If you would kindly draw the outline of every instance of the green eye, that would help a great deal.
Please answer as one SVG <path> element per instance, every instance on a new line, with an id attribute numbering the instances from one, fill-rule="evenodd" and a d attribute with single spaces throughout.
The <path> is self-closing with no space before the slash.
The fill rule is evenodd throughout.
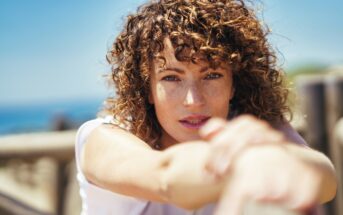
<path id="1" fill-rule="evenodd" d="M 223 77 L 223 75 L 218 73 L 209 73 L 205 78 L 205 80 L 210 80 L 217 79 Z"/>

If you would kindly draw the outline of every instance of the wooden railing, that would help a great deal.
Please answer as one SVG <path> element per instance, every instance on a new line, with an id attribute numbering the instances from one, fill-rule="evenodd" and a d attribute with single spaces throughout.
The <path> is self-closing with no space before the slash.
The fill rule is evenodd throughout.
<path id="1" fill-rule="evenodd" d="M 1 164 L 0 173 L 0 199 L 0 214 L 63 214 L 66 208 L 65 198 L 70 199 L 67 195 L 67 191 L 68 182 L 71 177 L 69 173 L 73 170 L 72 162 L 74 158 L 74 143 L 76 131 L 72 130 L 70 131 L 65 131 L 8 135 L 0 137 L 0 160 Z"/>
<path id="2" fill-rule="evenodd" d="M 32 133 L 12 135 L 7 135 L 0 138 L 0 158 L 11 158 L 15 157 L 22 158 L 35 158 L 45 156 L 50 157 L 56 159 L 60 161 L 69 161 L 74 158 L 74 143 L 76 131 L 73 130 L 69 131 L 44 132 L 40 133 Z"/>

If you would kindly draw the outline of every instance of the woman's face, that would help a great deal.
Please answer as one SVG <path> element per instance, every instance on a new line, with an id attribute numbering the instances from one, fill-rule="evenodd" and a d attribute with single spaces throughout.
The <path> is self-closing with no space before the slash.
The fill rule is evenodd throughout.
<path id="1" fill-rule="evenodd" d="M 214 117 L 227 118 L 229 110 L 229 102 L 233 95 L 232 80 L 232 74 L 229 66 L 224 64 L 216 69 L 211 69 L 207 62 L 201 61 L 196 64 L 189 62 L 182 62 L 177 60 L 174 55 L 174 50 L 169 39 L 166 39 L 164 43 L 164 50 L 162 54 L 166 61 L 163 68 L 163 61 L 155 60 L 153 63 L 153 67 L 150 84 L 151 94 L 148 100 L 154 105 L 157 117 L 159 122 L 162 127 L 162 143 L 163 147 L 167 147 L 176 143 L 199 139 L 198 131 L 205 123 L 209 118 Z"/>

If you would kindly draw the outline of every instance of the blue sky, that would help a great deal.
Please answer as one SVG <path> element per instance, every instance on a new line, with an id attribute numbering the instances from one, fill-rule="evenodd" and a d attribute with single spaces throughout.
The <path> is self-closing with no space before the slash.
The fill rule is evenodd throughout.
<path id="1" fill-rule="evenodd" d="M 54 101 L 100 99 L 108 95 L 103 75 L 110 70 L 105 60 L 106 51 L 111 44 L 122 25 L 124 16 L 141 4 L 145 0 L 128 0 L 124 1 L 110 0 L 93 1 L 89 0 L 61 0 L 57 1 L 49 0 L 0 0 L 0 105 L 38 103 Z M 283 56 L 280 61 L 284 67 L 288 68 L 308 63 L 329 64 L 343 64 L 343 1 L 339 0 L 317 1 L 305 0 L 301 1 L 291 0 L 260 0 L 263 2 L 264 20 L 273 30 L 270 40 Z"/>

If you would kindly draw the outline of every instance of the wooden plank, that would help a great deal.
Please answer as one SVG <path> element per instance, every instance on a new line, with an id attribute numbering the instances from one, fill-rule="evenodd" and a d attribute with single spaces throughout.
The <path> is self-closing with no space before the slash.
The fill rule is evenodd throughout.
<path id="1" fill-rule="evenodd" d="M 74 156 L 74 144 L 76 132 L 75 130 L 70 130 L 68 131 L 48 132 L 32 133 L 24 134 L 8 135 L 0 137 L 0 158 L 33 158 L 43 156 L 47 156 L 55 158 L 59 160 L 71 160 Z"/>
<path id="2" fill-rule="evenodd" d="M 7 165 L 0 168 L 0 208 L 15 214 L 56 214 L 57 206 L 57 201 L 56 196 L 59 191 L 57 188 L 57 163 L 54 159 L 48 158 L 41 158 L 30 164 L 29 164 L 22 160 L 17 160 L 13 159 L 9 160 Z"/>
<path id="3" fill-rule="evenodd" d="M 340 143 L 340 147 L 343 147 L 343 117 L 336 123 L 335 134 L 336 138 L 338 142 L 339 145 Z"/>
<path id="4" fill-rule="evenodd" d="M 334 128 L 338 120 L 342 117 L 343 117 L 343 74 L 341 75 L 329 75 L 325 77 L 325 98 L 326 108 L 325 106 L 326 114 L 326 119 L 327 129 L 330 137 L 331 135 L 332 137 Z"/>
<path id="5" fill-rule="evenodd" d="M 305 139 L 311 147 L 323 152 L 328 156 L 327 141 L 326 123 L 325 116 L 326 118 L 325 111 L 324 84 L 324 76 L 318 75 L 305 75 L 299 76 L 296 80 L 296 87 L 300 105 L 301 112 L 305 115 L 305 119 L 306 125 L 307 130 L 304 135 Z"/>

